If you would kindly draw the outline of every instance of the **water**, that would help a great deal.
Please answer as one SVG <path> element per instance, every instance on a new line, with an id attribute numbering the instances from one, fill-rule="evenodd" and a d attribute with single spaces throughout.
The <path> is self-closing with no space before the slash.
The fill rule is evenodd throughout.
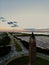
<path id="1" fill-rule="evenodd" d="M 39 47 L 46 49 L 48 48 L 49 50 L 49 37 L 43 36 L 35 36 L 36 38 L 36 46 Z M 17 38 L 21 38 L 21 39 L 26 41 L 29 42 L 30 36 L 20 36 Z"/>
<path id="2" fill-rule="evenodd" d="M 44 34 L 49 35 L 49 33 L 47 32 L 33 32 L 35 34 Z M 25 33 L 32 34 L 32 32 L 23 32 L 21 33 Z"/>

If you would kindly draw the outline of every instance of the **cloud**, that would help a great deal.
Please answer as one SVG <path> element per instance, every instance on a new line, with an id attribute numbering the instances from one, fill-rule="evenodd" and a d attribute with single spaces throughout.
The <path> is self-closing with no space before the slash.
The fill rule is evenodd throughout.
<path id="1" fill-rule="evenodd" d="M 15 20 L 13 23 L 17 23 Z"/>
<path id="2" fill-rule="evenodd" d="M 2 22 L 6 22 L 5 18 L 4 17 L 0 17 L 0 19 Z"/>
<path id="3" fill-rule="evenodd" d="M 10 25 L 12 26 L 10 27 L 18 27 L 17 22 L 15 21 L 10 21 L 6 23 Z"/>
<path id="4" fill-rule="evenodd" d="M 5 18 L 4 17 L 0 17 L 0 20 L 4 20 Z"/>
<path id="5" fill-rule="evenodd" d="M 10 27 L 18 27 L 18 25 L 14 24 L 14 25 Z"/>
<path id="6" fill-rule="evenodd" d="M 2 22 L 5 22 L 7 20 L 2 20 Z"/>
<path id="7" fill-rule="evenodd" d="M 10 24 L 16 24 L 18 22 L 14 21 L 11 21 L 6 23 Z"/>
<path id="8" fill-rule="evenodd" d="M 6 22 L 9 24 L 13 24 L 13 22 Z"/>

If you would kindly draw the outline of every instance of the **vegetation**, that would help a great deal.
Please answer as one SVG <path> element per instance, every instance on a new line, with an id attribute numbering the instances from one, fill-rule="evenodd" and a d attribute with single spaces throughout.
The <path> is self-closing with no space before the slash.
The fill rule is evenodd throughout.
<path id="1" fill-rule="evenodd" d="M 5 32 L 0 32 L 0 36 L 3 37 L 7 36 L 9 35 Z"/>
<path id="2" fill-rule="evenodd" d="M 42 53 L 48 55 L 49 55 L 49 49 L 43 49 L 39 47 L 35 48 L 37 49 L 37 52 Z"/>
<path id="3" fill-rule="evenodd" d="M 43 34 L 35 34 L 35 36 L 45 36 L 49 37 L 49 35 Z"/>
<path id="4" fill-rule="evenodd" d="M 4 33 L 0 34 L 0 46 L 4 45 L 2 46 L 4 46 L 9 44 L 10 40 L 10 39 L 7 33 Z"/>
<path id="5" fill-rule="evenodd" d="M 14 59 L 10 62 L 6 65 L 28 65 L 29 59 L 28 61 L 29 57 L 28 56 L 24 56 L 19 58 Z M 46 60 L 41 58 L 37 57 L 36 62 L 37 65 L 49 65 L 49 61 Z"/>
<path id="6" fill-rule="evenodd" d="M 39 65 L 49 65 L 49 61 L 38 57 L 37 58 L 36 64 Z"/>
<path id="7" fill-rule="evenodd" d="M 12 45 L 12 42 L 10 40 L 9 45 Z"/>
<path id="8" fill-rule="evenodd" d="M 29 49 L 29 43 L 24 40 L 20 40 L 20 41 L 26 49 Z"/>
<path id="9" fill-rule="evenodd" d="M 0 47 L 0 57 L 1 57 L 9 53 L 11 49 L 11 46 L 2 46 L 4 47 Z"/>
<path id="10" fill-rule="evenodd" d="M 9 53 L 11 49 L 11 46 L 9 45 L 10 41 L 10 39 L 7 33 L 0 33 L 0 57 L 1 57 Z"/>
<path id="11" fill-rule="evenodd" d="M 3 45 L 8 45 L 10 41 L 10 38 L 6 36 L 7 37 L 5 37 L 1 39 L 0 40 L 0 46 L 2 45 L 5 46 Z"/>
<path id="12" fill-rule="evenodd" d="M 21 50 L 22 52 L 22 49 L 15 39 L 14 38 L 15 48 L 16 46 L 16 51 L 20 52 Z"/>

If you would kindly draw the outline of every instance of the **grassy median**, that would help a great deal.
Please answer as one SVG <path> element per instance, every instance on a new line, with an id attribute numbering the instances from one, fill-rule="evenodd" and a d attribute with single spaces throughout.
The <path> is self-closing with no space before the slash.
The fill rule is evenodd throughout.
<path id="1" fill-rule="evenodd" d="M 8 63 L 7 65 L 28 65 L 28 63 L 29 59 L 28 61 L 29 57 L 27 56 L 22 56 L 24 57 L 17 58 Z M 36 65 L 49 65 L 49 61 L 46 60 L 41 58 L 37 57 L 36 61 Z"/>
<path id="2" fill-rule="evenodd" d="M 16 48 L 17 53 L 18 52 L 22 51 L 22 49 L 19 44 L 18 44 L 16 39 L 14 39 L 14 43 Z"/>

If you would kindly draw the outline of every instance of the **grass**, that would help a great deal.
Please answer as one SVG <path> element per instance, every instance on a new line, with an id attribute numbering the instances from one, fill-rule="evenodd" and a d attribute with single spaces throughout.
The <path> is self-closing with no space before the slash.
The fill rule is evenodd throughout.
<path id="1" fill-rule="evenodd" d="M 12 43 L 10 39 L 9 45 L 13 44 Z"/>
<path id="2" fill-rule="evenodd" d="M 22 49 L 18 43 L 17 44 L 17 40 L 14 39 L 15 46 L 16 48 L 17 53 L 18 52 L 22 51 Z"/>
<path id="3" fill-rule="evenodd" d="M 36 60 L 37 65 L 49 65 L 49 61 L 41 58 L 37 57 L 37 62 Z"/>
<path id="4" fill-rule="evenodd" d="M 9 63 L 6 65 L 28 65 L 28 61 L 29 57 L 27 56 L 22 56 L 24 57 L 17 58 L 13 60 Z M 36 65 L 49 65 L 49 61 L 46 60 L 41 58 L 37 57 Z"/>

